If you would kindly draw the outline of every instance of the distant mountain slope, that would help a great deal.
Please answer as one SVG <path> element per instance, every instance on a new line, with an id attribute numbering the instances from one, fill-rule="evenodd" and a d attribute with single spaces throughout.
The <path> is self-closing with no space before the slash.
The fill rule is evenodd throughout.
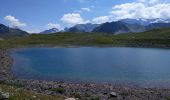
<path id="1" fill-rule="evenodd" d="M 59 29 L 55 28 L 51 28 L 53 29 L 46 30 L 42 32 L 39 33 L 41 34 L 47 34 L 59 32 Z"/>
<path id="2" fill-rule="evenodd" d="M 114 34 L 127 33 L 131 31 L 129 29 L 126 25 L 126 24 L 120 21 L 116 22 L 112 22 L 110 23 L 108 22 L 103 24 L 98 27 L 96 27 L 93 31 L 93 32 L 106 33 Z"/>
<path id="3" fill-rule="evenodd" d="M 129 32 L 136 33 L 142 32 L 146 31 L 146 26 L 145 26 L 138 24 L 125 24 L 128 28 Z"/>
<path id="4" fill-rule="evenodd" d="M 156 28 L 170 28 L 170 23 L 153 23 L 147 26 L 147 30 L 150 30 Z"/>
<path id="5" fill-rule="evenodd" d="M 25 36 L 29 34 L 27 32 L 20 29 L 11 28 L 6 26 L 2 24 L 0 24 L 0 34 L 1 38 L 3 36 Z"/>
<path id="6" fill-rule="evenodd" d="M 95 28 L 100 25 L 98 24 L 94 24 L 89 23 L 85 24 L 78 24 L 68 29 L 68 32 L 90 32 Z"/>
<path id="7" fill-rule="evenodd" d="M 149 21 L 145 19 L 121 19 L 123 20 L 118 20 L 125 23 L 130 24 L 143 25 L 145 26 L 150 24 L 150 21 Z"/>

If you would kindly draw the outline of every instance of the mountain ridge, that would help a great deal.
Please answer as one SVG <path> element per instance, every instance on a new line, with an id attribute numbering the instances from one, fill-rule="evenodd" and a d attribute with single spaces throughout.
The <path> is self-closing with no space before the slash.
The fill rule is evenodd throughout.
<path id="1" fill-rule="evenodd" d="M 39 33 L 42 34 L 47 34 L 59 32 L 59 29 L 55 28 L 50 28 L 52 29 L 45 30 Z"/>

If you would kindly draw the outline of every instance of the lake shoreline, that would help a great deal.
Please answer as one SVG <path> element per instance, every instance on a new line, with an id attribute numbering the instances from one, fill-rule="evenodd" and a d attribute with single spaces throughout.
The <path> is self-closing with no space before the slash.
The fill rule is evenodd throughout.
<path id="1" fill-rule="evenodd" d="M 127 100 L 144 99 L 154 100 L 159 98 L 161 99 L 170 97 L 170 89 L 168 88 L 148 88 L 132 87 L 124 86 L 119 84 L 115 85 L 111 84 L 104 83 L 106 84 L 90 83 L 84 83 L 82 82 L 78 83 L 66 82 L 58 81 L 60 82 L 49 81 L 35 80 L 19 79 L 10 73 L 10 69 L 12 64 L 12 59 L 10 56 L 10 50 L 0 50 L 1 66 L 2 68 L 0 72 L 0 78 L 1 78 L 0 82 L 3 84 L 13 85 L 16 86 L 21 87 L 28 90 L 34 91 L 40 93 L 52 95 L 61 95 L 65 97 L 75 97 L 80 98 L 78 97 L 85 98 L 93 98 L 97 97 L 101 99 L 102 100 L 107 99 L 112 99 L 112 97 L 110 97 L 110 93 L 113 92 L 114 92 L 118 95 L 114 98 L 120 99 L 127 98 Z M 60 92 L 59 90 L 60 88 Z"/>
<path id="2" fill-rule="evenodd" d="M 148 45 L 135 45 L 137 44 L 131 45 L 133 44 L 129 45 L 69 45 L 71 44 L 63 45 L 57 45 L 53 44 L 55 45 L 51 44 L 53 45 L 47 44 L 37 44 L 39 45 L 35 45 L 23 46 L 22 45 L 18 46 L 9 48 L 6 49 L 9 51 L 17 49 L 28 48 L 42 48 L 40 47 L 45 48 L 73 48 L 88 47 L 95 47 L 102 48 L 106 47 L 110 48 L 115 47 L 120 47 L 135 48 L 151 48 L 166 49 L 170 49 L 170 46 L 164 45 L 158 45 L 154 46 Z"/>

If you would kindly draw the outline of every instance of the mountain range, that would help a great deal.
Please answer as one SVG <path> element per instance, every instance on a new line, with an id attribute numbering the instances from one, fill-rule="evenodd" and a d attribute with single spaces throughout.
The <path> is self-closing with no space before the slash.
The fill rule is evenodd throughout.
<path id="1" fill-rule="evenodd" d="M 69 32 L 86 33 L 98 33 L 115 34 L 120 34 L 131 33 L 135 33 L 147 31 L 156 28 L 170 28 L 170 19 L 162 19 L 158 18 L 156 19 L 123 19 L 118 21 L 108 22 L 100 24 L 94 24 L 90 23 L 84 24 L 78 24 L 72 27 L 68 28 L 66 28 L 62 31 L 56 28 L 49 29 L 39 33 L 40 34 L 47 34 L 59 32 Z M 11 28 L 6 26 L 2 24 L 0 24 L 0 36 L 24 36 L 29 34 L 27 32 L 17 28 Z"/>
<path id="2" fill-rule="evenodd" d="M 162 19 L 158 18 L 156 19 L 123 19 L 118 21 L 108 22 L 101 24 L 93 24 L 89 23 L 85 24 L 78 24 L 70 28 L 67 28 L 66 32 L 81 32 L 85 33 L 83 32 L 90 33 L 88 32 L 103 33 L 114 34 L 131 33 L 129 32 L 134 33 L 142 32 L 156 28 L 165 28 L 170 27 L 170 19 Z"/>

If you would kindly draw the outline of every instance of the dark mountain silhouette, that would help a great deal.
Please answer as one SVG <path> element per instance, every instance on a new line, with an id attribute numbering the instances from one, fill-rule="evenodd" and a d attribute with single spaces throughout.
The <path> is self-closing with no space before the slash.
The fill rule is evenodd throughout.
<path id="1" fill-rule="evenodd" d="M 11 28 L 6 26 L 2 24 L 0 24 L 0 36 L 25 36 L 29 34 L 27 32 L 17 28 Z"/>

